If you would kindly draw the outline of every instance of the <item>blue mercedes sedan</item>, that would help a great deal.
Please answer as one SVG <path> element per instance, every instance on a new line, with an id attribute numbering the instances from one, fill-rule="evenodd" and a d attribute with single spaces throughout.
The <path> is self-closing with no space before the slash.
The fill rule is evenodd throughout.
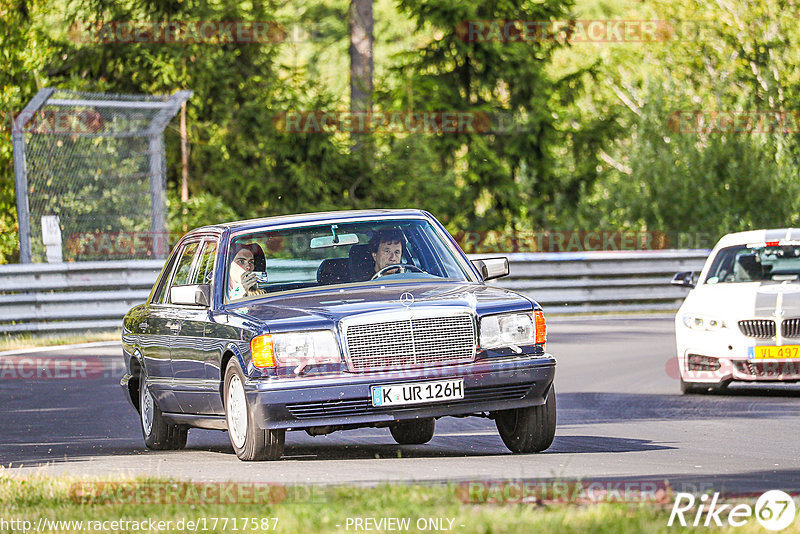
<path id="1" fill-rule="evenodd" d="M 139 415 L 146 447 L 153 449 L 180 449 L 185 446 L 189 427 L 225 430 L 240 460 L 277 460 L 283 455 L 285 431 L 302 430 L 313 436 L 362 427 L 387 427 L 398 444 L 424 444 L 433 438 L 437 418 L 475 416 L 493 419 L 504 444 L 515 453 L 539 452 L 551 446 L 556 427 L 555 358 L 545 351 L 546 325 L 541 306 L 526 297 L 484 282 L 509 274 L 507 258 L 468 259 L 442 225 L 429 213 L 417 210 L 368 210 L 292 215 L 206 226 L 189 232 L 175 245 L 146 302 L 128 311 L 123 324 L 123 354 L 127 371 L 120 383 Z"/>

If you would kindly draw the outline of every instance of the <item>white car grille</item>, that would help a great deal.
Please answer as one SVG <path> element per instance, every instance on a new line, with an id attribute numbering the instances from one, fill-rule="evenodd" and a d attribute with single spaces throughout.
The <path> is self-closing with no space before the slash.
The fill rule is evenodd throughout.
<path id="1" fill-rule="evenodd" d="M 793 318 L 789 319 L 785 319 L 782 323 L 782 336 L 790 338 L 796 338 L 800 337 L 800 318 Z"/>
<path id="2" fill-rule="evenodd" d="M 344 320 L 344 326 L 348 364 L 350 369 L 357 372 L 388 369 L 402 369 L 474 361 L 476 346 L 476 323 L 473 315 L 469 313 L 460 313 L 445 315 L 433 315 L 408 312 L 407 316 L 393 320 L 381 320 L 380 315 L 376 315 L 372 321 L 361 316 L 356 324 L 348 324 Z"/>
<path id="3" fill-rule="evenodd" d="M 751 320 L 743 320 L 738 322 L 739 328 L 743 335 L 759 339 L 769 339 L 775 336 L 776 332 L 776 328 L 775 321 L 770 319 L 755 319 Z"/>

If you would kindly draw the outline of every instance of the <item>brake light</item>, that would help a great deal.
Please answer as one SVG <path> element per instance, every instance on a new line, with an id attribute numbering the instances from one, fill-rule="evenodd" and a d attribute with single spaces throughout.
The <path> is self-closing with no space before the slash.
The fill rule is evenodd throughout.
<path id="1" fill-rule="evenodd" d="M 770 242 L 766 242 L 766 246 L 771 247 L 775 246 L 779 246 L 780 241 L 768 241 Z"/>
<path id="2" fill-rule="evenodd" d="M 544 313 L 540 310 L 534 311 L 535 338 L 535 344 L 542 344 L 546 343 L 546 323 Z"/>
<path id="3" fill-rule="evenodd" d="M 276 367 L 274 347 L 272 341 L 271 335 L 268 334 L 255 337 L 251 340 L 250 344 L 252 361 L 254 366 L 259 368 Z"/>

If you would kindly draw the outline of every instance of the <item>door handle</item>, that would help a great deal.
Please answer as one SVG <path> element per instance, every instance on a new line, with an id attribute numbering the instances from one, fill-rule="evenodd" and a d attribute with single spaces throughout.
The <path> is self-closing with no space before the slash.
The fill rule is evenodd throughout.
<path id="1" fill-rule="evenodd" d="M 142 331 L 143 331 L 147 330 L 148 326 L 149 326 L 147 322 L 145 322 L 147 321 L 139 323 L 139 326 Z"/>

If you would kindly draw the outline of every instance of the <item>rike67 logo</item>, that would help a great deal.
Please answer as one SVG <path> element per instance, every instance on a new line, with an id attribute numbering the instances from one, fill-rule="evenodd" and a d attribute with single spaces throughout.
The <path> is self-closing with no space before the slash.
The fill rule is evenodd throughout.
<path id="1" fill-rule="evenodd" d="M 754 508 L 744 503 L 719 503 L 719 492 L 714 493 L 711 497 L 703 495 L 698 498 L 689 493 L 676 493 L 675 500 L 668 522 L 668 526 L 672 526 L 676 521 L 680 526 L 709 527 L 721 527 L 725 525 L 736 527 L 743 526 L 755 518 L 763 528 L 773 531 L 779 531 L 785 529 L 793 523 L 796 512 L 795 502 L 789 494 L 779 490 L 770 490 L 761 495 L 757 500 Z"/>

